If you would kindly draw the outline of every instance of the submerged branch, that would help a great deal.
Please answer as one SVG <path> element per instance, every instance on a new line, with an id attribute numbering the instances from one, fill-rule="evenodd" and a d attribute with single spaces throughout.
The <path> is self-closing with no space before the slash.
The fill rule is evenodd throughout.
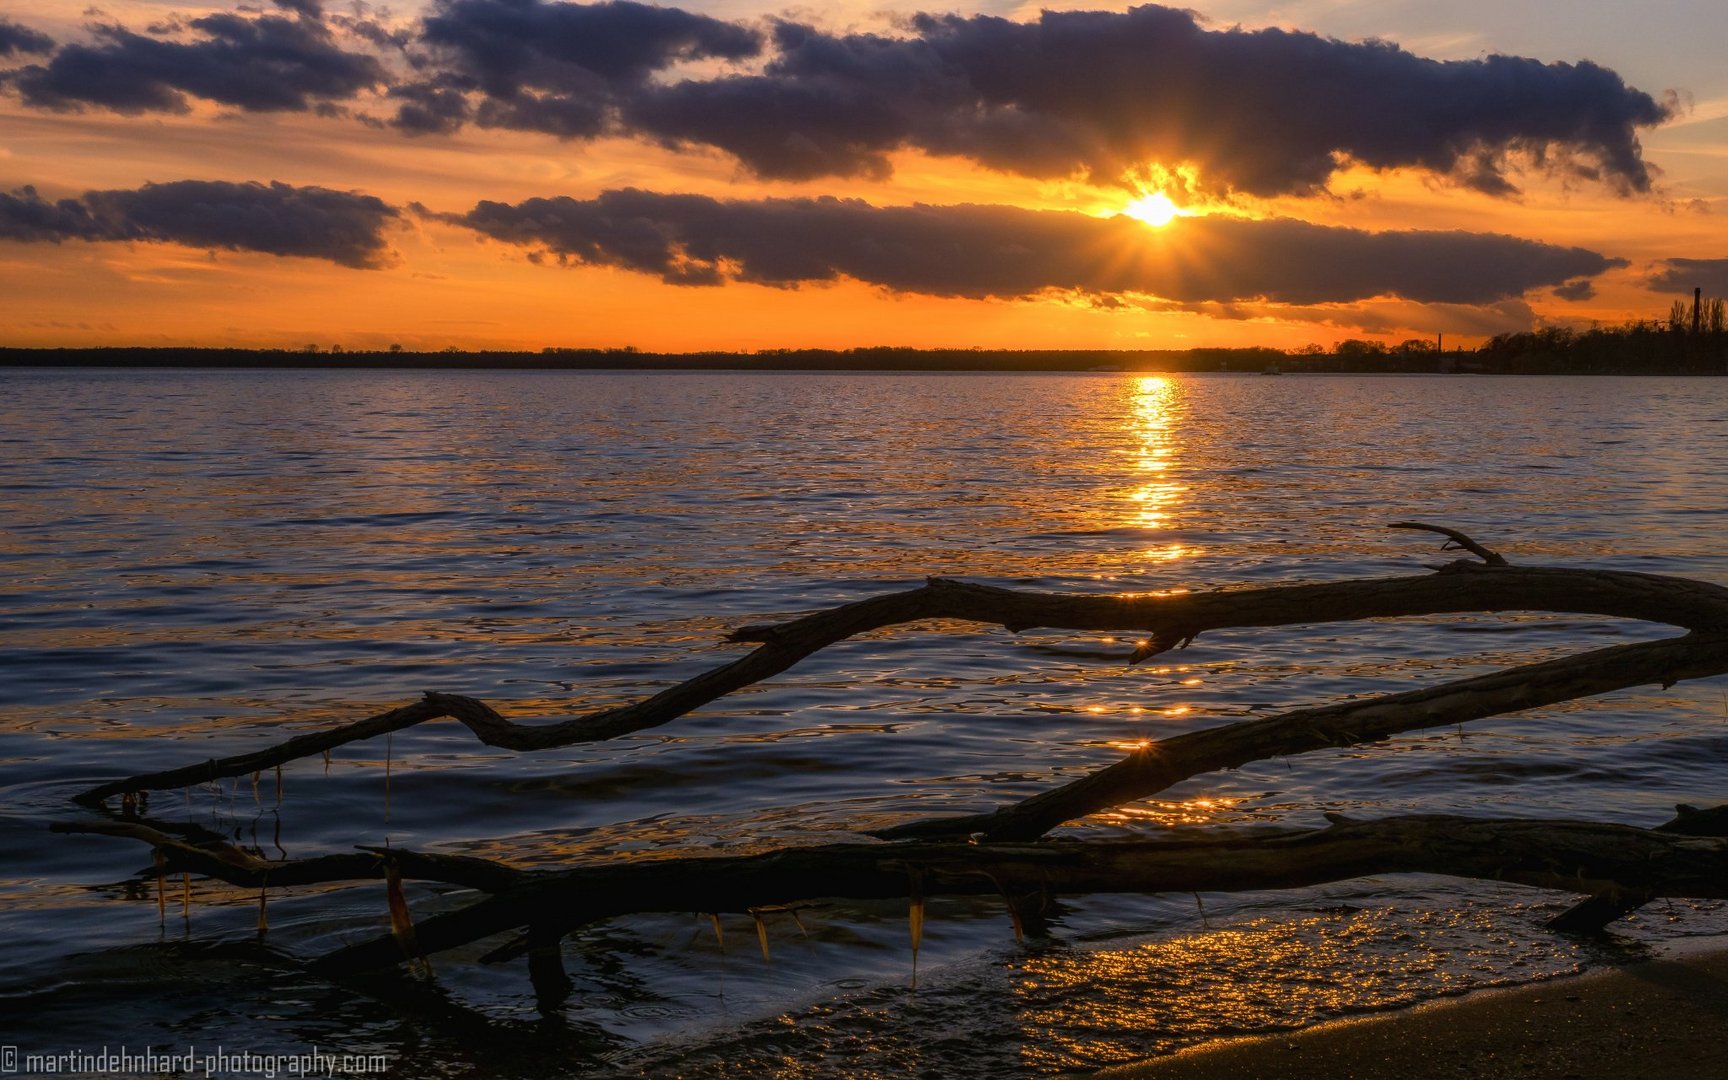
<path id="1" fill-rule="evenodd" d="M 404 878 L 450 884 L 490 892 L 504 891 L 526 879 L 528 873 L 489 859 L 421 853 L 403 849 L 362 848 L 357 853 L 328 855 L 298 860 L 267 860 L 221 840 L 189 840 L 148 825 L 125 821 L 56 822 L 49 827 L 55 833 L 92 834 L 137 840 L 148 844 L 165 857 L 162 873 L 195 873 L 235 885 L 251 887 L 282 887 L 386 878 L 389 860 L 395 859 Z"/>
<path id="2" fill-rule="evenodd" d="M 1579 893 L 1625 890 L 1650 897 L 1728 898 L 1728 840 L 1610 824 L 1415 815 L 1365 822 L 1338 822 L 1324 829 L 1256 836 L 1004 844 L 925 842 L 827 845 L 754 855 L 662 859 L 555 870 L 518 871 L 493 862 L 392 850 L 403 878 L 467 884 L 495 895 L 420 923 L 413 929 L 419 948 L 429 954 L 528 926 L 540 945 L 595 922 L 628 914 L 656 912 L 747 912 L 769 906 L 821 899 L 877 899 L 988 894 L 1038 888 L 1053 894 L 1198 892 L 1293 888 L 1380 874 L 1427 873 L 1502 881 Z M 110 824 L 56 826 L 63 831 L 93 831 L 140 840 L 168 853 L 171 864 L 245 886 L 378 879 L 386 874 L 382 852 L 273 863 L 188 847 L 157 831 Z M 313 960 L 314 970 L 337 974 L 387 966 L 404 959 L 395 933 L 386 933 Z"/>
<path id="3" fill-rule="evenodd" d="M 299 735 L 260 751 L 106 782 L 76 797 L 88 806 L 124 794 L 127 820 L 57 824 L 57 832 L 101 834 L 146 843 L 158 854 L 154 873 L 196 873 L 252 889 L 385 879 L 393 907 L 393 930 L 313 960 L 312 969 L 332 975 L 378 968 L 512 931 L 519 936 L 487 954 L 492 960 L 527 954 L 537 991 L 549 1002 L 570 990 L 556 948 L 564 935 L 600 920 L 646 912 L 747 912 L 818 899 L 910 899 L 918 925 L 926 895 L 1226 891 L 1297 887 L 1378 874 L 1417 872 L 1508 881 L 1590 895 L 1551 924 L 1562 929 L 1596 929 L 1657 896 L 1728 898 L 1728 808 L 1697 812 L 1655 829 L 1561 821 L 1517 821 L 1411 816 L 1297 832 L 1127 841 L 1039 841 L 1051 828 L 1091 813 L 1149 796 L 1189 777 L 1270 758 L 1343 747 L 1652 683 L 1661 685 L 1728 672 L 1728 589 L 1701 582 L 1636 573 L 1509 566 L 1501 556 L 1451 528 L 1401 521 L 1392 527 L 1434 532 L 1483 561 L 1458 560 L 1429 575 L 1209 592 L 1111 595 L 1033 593 L 943 580 L 773 624 L 741 628 L 727 640 L 757 644 L 748 654 L 634 703 L 555 721 L 512 721 L 475 698 L 438 693 L 355 723 Z M 379 848 L 302 860 L 269 861 L 208 830 L 137 820 L 132 793 L 182 787 L 258 771 L 431 720 L 454 718 L 487 745 L 525 752 L 605 739 L 665 724 L 727 694 L 778 675 L 822 648 L 877 629 L 927 620 L 963 621 L 1007 628 L 1142 632 L 1147 638 L 1128 659 L 1135 663 L 1216 630 L 1459 613 L 1511 611 L 1559 612 L 1637 619 L 1685 628 L 1681 637 L 1608 648 L 1400 693 L 1309 708 L 1166 738 L 1076 781 L 990 813 L 908 823 L 876 835 L 897 841 L 794 848 L 759 855 L 671 858 L 528 871 L 488 860 Z M 488 895 L 413 926 L 399 888 L 402 879 L 444 883 Z"/>
<path id="4" fill-rule="evenodd" d="M 1032 593 L 934 578 L 922 587 L 851 603 L 779 624 L 745 627 L 728 636 L 730 641 L 759 643 L 749 654 L 631 704 L 552 722 L 511 721 L 480 700 L 451 694 L 429 693 L 421 700 L 342 727 L 300 735 L 260 751 L 105 782 L 76 796 L 78 803 L 94 806 L 117 794 L 180 788 L 257 771 L 440 718 L 453 718 L 468 727 L 484 744 L 523 752 L 607 739 L 668 723 L 725 695 L 780 674 L 813 653 L 848 638 L 882 628 L 926 620 L 954 620 L 1000 625 L 1014 632 L 1033 628 L 1143 632 L 1149 640 L 1133 654 L 1136 661 L 1189 642 L 1198 634 L 1215 629 L 1305 625 L 1338 621 L 1469 612 L 1546 611 L 1642 619 L 1698 631 L 1728 629 L 1728 589 L 1691 580 L 1626 572 L 1453 564 L 1439 573 L 1371 580 L 1192 593 L 1105 595 Z"/>
<path id="5" fill-rule="evenodd" d="M 1079 817 L 1150 796 L 1192 776 L 1241 766 L 1250 762 L 1381 740 L 1404 732 L 1451 725 L 1645 684 L 1662 684 L 1728 673 L 1728 632 L 1715 632 L 1607 648 L 1551 661 L 1517 667 L 1423 689 L 1295 711 L 1184 734 L 1155 742 L 1122 760 L 1072 782 L 988 814 L 920 820 L 873 833 L 885 839 L 983 834 L 989 840 L 1028 840 Z"/>
<path id="6" fill-rule="evenodd" d="M 1656 897 L 1643 890 L 1618 883 L 1613 887 L 1589 897 L 1546 922 L 1548 929 L 1570 933 L 1588 934 L 1600 932 L 1613 922 L 1630 914 Z M 1711 837 L 1728 837 L 1728 806 L 1719 806 L 1705 810 L 1687 805 L 1679 805 L 1674 819 L 1655 827 L 1655 831 L 1688 836 Z"/>

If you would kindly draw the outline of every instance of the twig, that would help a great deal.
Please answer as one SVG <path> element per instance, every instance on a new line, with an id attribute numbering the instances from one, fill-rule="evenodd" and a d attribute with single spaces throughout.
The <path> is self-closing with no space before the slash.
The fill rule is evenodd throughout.
<path id="1" fill-rule="evenodd" d="M 1439 534 L 1448 537 L 1449 543 L 1442 546 L 1442 550 L 1462 549 L 1478 556 L 1489 566 L 1508 566 L 1507 561 L 1500 555 L 1484 547 L 1460 531 L 1448 527 L 1416 522 L 1395 522 L 1386 527 L 1397 529 L 1421 530 Z"/>

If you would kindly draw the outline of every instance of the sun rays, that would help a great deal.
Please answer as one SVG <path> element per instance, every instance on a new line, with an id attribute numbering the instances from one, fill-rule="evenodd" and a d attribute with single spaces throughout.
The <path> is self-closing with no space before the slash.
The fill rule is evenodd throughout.
<path id="1" fill-rule="evenodd" d="M 1153 227 L 1164 227 L 1182 215 L 1182 211 L 1168 195 L 1161 191 L 1157 191 L 1142 196 L 1129 203 L 1121 212 Z"/>

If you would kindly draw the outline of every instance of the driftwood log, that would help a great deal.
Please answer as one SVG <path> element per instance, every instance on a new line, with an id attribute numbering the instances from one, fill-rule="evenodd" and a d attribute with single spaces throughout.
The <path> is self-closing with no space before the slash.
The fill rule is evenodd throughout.
<path id="1" fill-rule="evenodd" d="M 1569 821 L 1476 819 L 1452 816 L 1412 815 L 1360 822 L 1334 817 L 1329 828 L 1237 837 L 978 844 L 961 841 L 845 844 L 792 848 L 760 855 L 675 858 L 557 869 L 520 870 L 489 860 L 382 848 L 294 861 L 267 861 L 225 844 L 188 842 L 146 825 L 128 822 L 64 823 L 57 831 L 98 833 L 143 841 L 164 855 L 159 873 L 196 873 L 252 889 L 386 878 L 392 867 L 404 879 L 452 884 L 489 893 L 489 898 L 416 925 L 418 949 L 433 953 L 521 927 L 556 938 L 609 917 L 650 912 L 751 913 L 817 898 L 888 899 L 950 895 L 1205 892 L 1291 888 L 1381 874 L 1418 872 L 1484 879 L 1603 896 L 1728 898 L 1728 839 L 1657 829 Z M 396 936 L 385 935 L 317 959 L 313 968 L 339 974 L 398 962 L 405 957 Z M 522 948 L 507 946 L 494 955 L 512 956 Z"/>
<path id="2" fill-rule="evenodd" d="M 473 698 L 439 693 L 366 719 L 240 755 L 106 782 L 75 797 L 109 819 L 56 824 L 56 830 L 128 837 L 156 849 L 156 873 L 191 873 L 258 888 L 383 878 L 390 882 L 396 931 L 312 961 L 329 974 L 381 966 L 514 930 L 523 935 L 487 954 L 490 960 L 528 954 L 536 985 L 561 982 L 555 946 L 564 935 L 600 919 L 648 911 L 750 911 L 820 898 L 908 898 L 919 926 L 924 896 L 949 894 L 1213 891 L 1302 886 L 1374 874 L 1424 872 L 1506 881 L 1585 894 L 1590 898 L 1553 921 L 1557 930 L 1594 931 L 1656 896 L 1728 897 L 1727 810 L 1690 812 L 1655 830 L 1591 823 L 1412 816 L 1271 835 L 1119 841 L 1039 841 L 1051 829 L 1091 813 L 1141 799 L 1192 776 L 1269 758 L 1345 746 L 1643 685 L 1728 673 L 1728 589 L 1693 580 L 1625 572 L 1515 566 L 1454 529 L 1404 521 L 1392 527 L 1434 531 L 1482 561 L 1458 560 L 1419 576 L 1196 593 L 1089 595 L 1033 593 L 934 579 L 921 588 L 863 600 L 779 624 L 744 627 L 729 639 L 758 646 L 739 659 L 629 705 L 553 721 L 514 722 Z M 821 648 L 881 627 L 935 619 L 997 624 L 1014 631 L 1036 628 L 1140 632 L 1130 663 L 1188 644 L 1205 631 L 1422 615 L 1510 611 L 1565 612 L 1637 619 L 1679 627 L 1682 636 L 1597 650 L 1407 692 L 1288 712 L 1155 741 L 1112 766 L 991 813 L 913 821 L 875 834 L 893 842 L 794 848 L 756 856 L 676 859 L 526 872 L 489 860 L 374 848 L 298 861 L 266 861 L 192 828 L 137 819 L 138 794 L 249 774 L 434 719 L 453 717 L 488 745 L 532 751 L 609 738 L 670 722 L 722 696 L 778 674 Z M 404 878 L 459 886 L 488 896 L 404 930 L 398 882 Z M 122 796 L 118 819 L 106 803 Z"/>

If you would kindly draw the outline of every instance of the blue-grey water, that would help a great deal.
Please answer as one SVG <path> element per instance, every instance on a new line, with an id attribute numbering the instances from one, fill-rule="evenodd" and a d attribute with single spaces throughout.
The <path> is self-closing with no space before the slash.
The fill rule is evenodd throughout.
<path id="1" fill-rule="evenodd" d="M 6 370 L 0 374 L 0 1035 L 27 1051 L 222 1045 L 231 1051 L 385 1053 L 408 1075 L 1018 1075 L 1094 1068 L 1205 1040 L 1558 974 L 1728 926 L 1719 904 L 1658 903 L 1591 946 L 1540 929 L 1569 898 L 1516 886 L 1416 876 L 1362 880 L 1291 893 L 1065 900 L 1046 938 L 1017 943 L 999 902 L 933 901 L 915 978 L 903 905 L 828 903 L 767 920 L 768 960 L 749 917 L 725 918 L 723 949 L 705 915 L 617 919 L 565 942 L 575 994 L 542 1017 L 521 964 L 479 965 L 480 946 L 440 955 L 413 994 L 321 982 L 288 964 L 388 927 L 381 885 L 272 891 L 260 943 L 257 893 L 208 882 L 171 883 L 164 920 L 141 844 L 47 832 L 49 822 L 86 818 L 69 796 L 100 780 L 242 751 L 443 690 L 481 697 L 514 717 L 565 715 L 637 699 L 739 654 L 725 630 L 913 585 L 931 573 L 1030 589 L 1115 592 L 1408 574 L 1443 559 L 1430 538 L 1381 528 L 1402 517 L 1452 523 L 1520 562 L 1664 572 L 1728 584 L 1728 413 L 1720 380 L 1189 376 Z M 348 747 L 268 777 L 155 795 L 151 814 L 203 822 L 277 858 L 384 844 L 550 865 L 836 841 L 895 821 L 991 808 L 1110 763 L 1137 741 L 1297 706 L 1398 689 L 1672 631 L 1607 619 L 1518 614 L 1221 632 L 1134 669 L 1110 635 L 922 625 L 874 633 L 671 724 L 612 741 L 526 755 L 490 749 L 449 720 Z M 1654 688 L 1208 776 L 1062 831 L 1088 836 L 1320 824 L 1322 812 L 1566 816 L 1655 825 L 1679 802 L 1717 803 L 1728 790 L 1728 685 L 1718 680 Z M 460 905 L 459 890 L 410 886 L 417 917 Z"/>

